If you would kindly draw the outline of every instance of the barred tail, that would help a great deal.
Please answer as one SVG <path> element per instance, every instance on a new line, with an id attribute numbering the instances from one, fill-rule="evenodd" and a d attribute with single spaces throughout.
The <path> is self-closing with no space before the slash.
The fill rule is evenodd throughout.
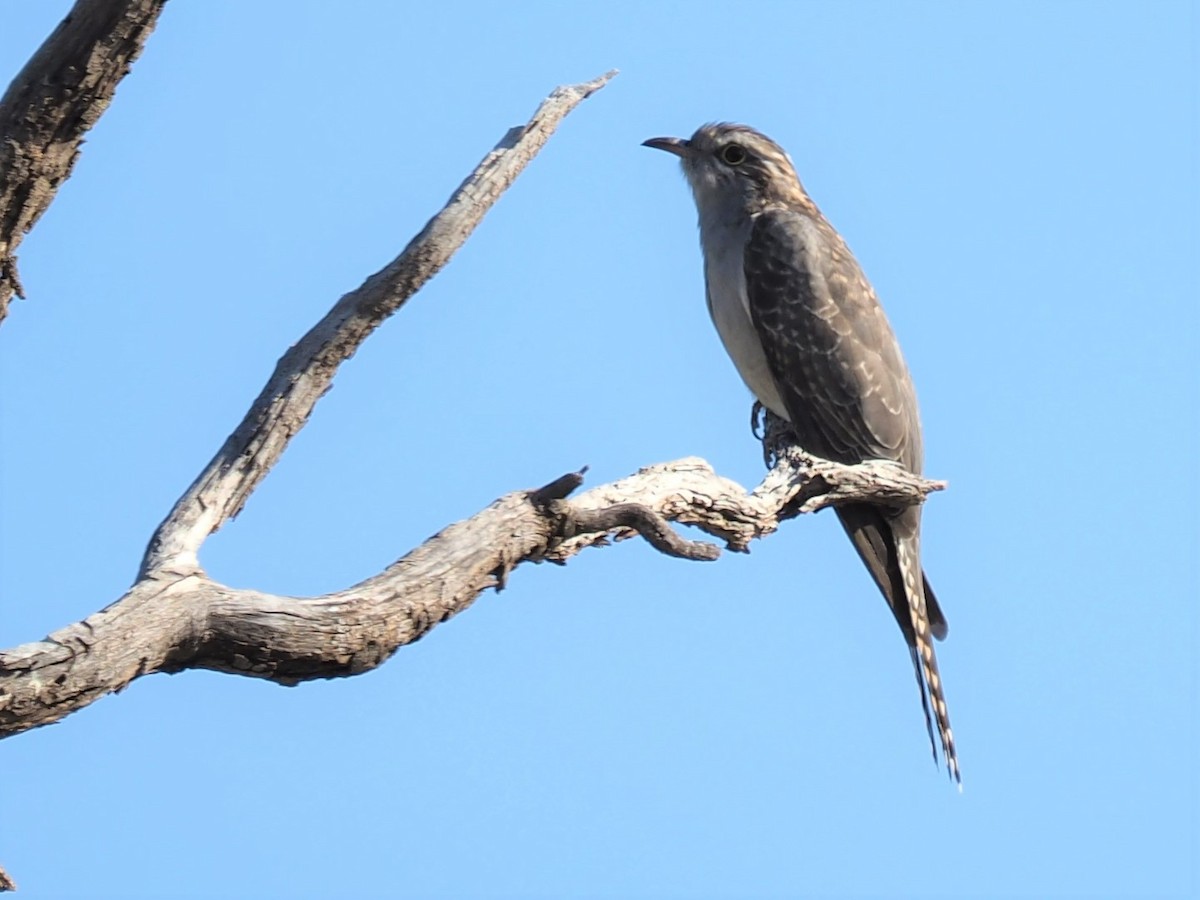
<path id="1" fill-rule="evenodd" d="M 913 648 L 913 659 L 927 725 L 936 761 L 937 753 L 930 716 L 932 711 L 948 772 L 961 790 L 961 777 L 943 688 L 938 667 L 923 586 L 924 581 L 919 562 L 919 538 L 915 535 L 900 538 L 897 534 L 896 546 L 898 563 L 901 569 L 915 644 Z"/>

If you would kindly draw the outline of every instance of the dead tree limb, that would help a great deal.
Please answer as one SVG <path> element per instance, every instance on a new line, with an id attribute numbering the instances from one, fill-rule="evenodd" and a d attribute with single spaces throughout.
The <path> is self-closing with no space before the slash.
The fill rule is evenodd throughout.
<path id="1" fill-rule="evenodd" d="M 310 679 L 349 676 L 368 671 L 439 624 L 470 606 L 486 588 L 503 589 L 512 570 L 522 562 L 564 562 L 584 548 L 640 534 L 661 550 L 690 559 L 714 559 L 720 552 L 714 544 L 682 540 L 665 522 L 690 523 L 735 551 L 776 530 L 785 519 L 828 503 L 858 500 L 915 503 L 943 485 L 916 477 L 885 461 L 849 467 L 814 459 L 785 457 L 753 493 L 716 474 L 706 462 L 694 457 L 645 468 L 629 477 L 566 500 L 565 495 L 578 481 L 578 475 L 566 476 L 541 489 L 508 494 L 474 516 L 444 529 L 382 572 L 343 591 L 312 598 L 288 597 L 222 586 L 198 570 L 185 574 L 161 568 L 140 579 L 123 597 L 105 609 L 40 641 L 0 652 L 0 738 L 56 721 L 146 674 L 198 668 L 259 677 L 289 686 Z"/>
<path id="2" fill-rule="evenodd" d="M 0 323 L 5 318 L 12 296 L 25 297 L 17 272 L 15 251 L 26 233 L 34 226 L 71 173 L 85 135 L 107 109 L 120 81 L 129 71 L 151 33 L 166 0 L 79 0 L 13 81 L 0 101 Z"/>
<path id="3" fill-rule="evenodd" d="M 546 502 L 533 503 L 526 492 L 503 499 L 465 525 L 452 526 L 374 578 L 339 594 L 304 600 L 230 590 L 206 578 L 196 556 L 206 537 L 236 514 L 306 421 L 340 366 L 384 319 L 397 310 L 452 257 L 498 198 L 546 142 L 565 116 L 616 74 L 611 72 L 585 84 L 555 89 L 525 126 L 511 129 L 397 258 L 339 301 L 283 358 L 240 424 L 153 534 L 133 588 L 105 609 L 38 642 L 0 653 L 0 737 L 52 722 L 145 674 L 197 667 L 263 675 L 287 684 L 308 678 L 365 671 L 469 603 L 487 586 L 500 583 L 512 566 L 548 547 L 569 518 Z M 523 538 L 514 547 L 499 538 L 514 530 Z M 345 634 L 346 640 L 329 640 L 331 634 Z"/>

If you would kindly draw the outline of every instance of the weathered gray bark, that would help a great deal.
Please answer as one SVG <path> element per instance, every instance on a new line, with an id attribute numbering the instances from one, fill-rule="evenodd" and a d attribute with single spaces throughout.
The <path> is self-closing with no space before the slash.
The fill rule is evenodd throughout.
<path id="1" fill-rule="evenodd" d="M 107 108 L 118 85 L 140 53 L 155 25 L 166 0 L 80 0 L 15 78 L 0 102 L 0 323 L 5 318 L 13 294 L 24 297 L 17 270 L 15 250 L 53 200 L 59 187 L 72 173 L 84 136 Z"/>
<path id="2" fill-rule="evenodd" d="M 123 597 L 103 610 L 42 640 L 0 652 L 0 738 L 56 721 L 145 674 L 202 668 L 255 676 L 290 685 L 309 679 L 355 675 L 370 670 L 441 622 L 469 607 L 486 588 L 502 589 L 510 572 L 522 562 L 563 562 L 585 548 L 640 534 L 665 553 L 696 560 L 716 559 L 720 551 L 712 544 L 682 540 L 667 524 L 668 520 L 693 525 L 723 541 L 729 549 L 744 550 L 751 540 L 771 534 L 785 519 L 839 502 L 865 500 L 912 504 L 943 485 L 913 476 L 893 463 L 878 462 L 849 467 L 813 458 L 785 445 L 789 435 L 778 429 L 767 436 L 780 445 L 780 459 L 753 493 L 716 474 L 706 462 L 694 457 L 649 467 L 627 478 L 566 499 L 583 475 L 567 475 L 541 489 L 508 494 L 471 518 L 451 525 L 377 575 L 340 592 L 312 598 L 298 598 L 230 588 L 208 578 L 197 566 L 181 572 L 169 566 L 151 568 Z"/>
<path id="3" fill-rule="evenodd" d="M 229 589 L 207 579 L 199 564 L 197 553 L 205 538 L 237 513 L 304 424 L 341 365 L 385 318 L 393 313 L 448 261 L 498 198 L 546 142 L 564 116 L 613 77 L 611 72 L 585 84 L 555 89 L 526 125 L 511 129 L 397 258 L 343 298 L 285 355 L 240 424 L 152 536 L 134 586 L 111 606 L 40 641 L 0 652 L 0 738 L 55 721 L 144 674 L 204 668 L 269 677 L 283 683 L 364 672 L 466 605 L 519 562 L 550 551 L 562 528 L 575 525 L 556 503 L 579 479 L 564 478 L 540 492 L 511 495 L 466 523 L 452 526 L 377 576 L 338 594 L 304 600 Z M 659 525 L 659 545 L 681 555 L 712 557 L 712 550 L 679 540 Z M 624 510 L 610 514 L 611 524 L 651 521 Z M 607 528 L 608 519 L 588 522 Z"/>

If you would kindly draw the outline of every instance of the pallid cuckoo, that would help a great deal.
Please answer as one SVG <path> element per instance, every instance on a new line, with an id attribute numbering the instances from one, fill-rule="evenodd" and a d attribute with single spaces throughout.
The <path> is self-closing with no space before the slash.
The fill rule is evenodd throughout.
<path id="1" fill-rule="evenodd" d="M 846 465 L 873 459 L 893 460 L 919 475 L 922 468 L 922 438 L 915 391 L 897 341 L 871 287 L 841 236 L 833 229 L 803 189 L 789 156 L 771 139 L 744 125 L 703 125 L 690 139 L 654 138 L 644 144 L 679 156 L 697 206 L 709 311 L 725 347 L 746 385 L 766 408 L 789 422 L 802 448 L 816 455 Z M 949 774 L 961 785 L 958 763 L 932 637 L 944 639 L 948 626 L 920 564 L 920 505 L 895 508 L 862 503 L 837 506 L 836 514 L 888 603 L 910 648 L 935 761 L 937 757 L 936 727 Z"/>

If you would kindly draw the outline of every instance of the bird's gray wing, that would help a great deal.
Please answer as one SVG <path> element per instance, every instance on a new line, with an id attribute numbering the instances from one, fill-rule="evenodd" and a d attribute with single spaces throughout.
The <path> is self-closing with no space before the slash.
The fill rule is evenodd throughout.
<path id="1" fill-rule="evenodd" d="M 761 213 L 755 219 L 747 244 L 743 264 L 751 316 L 800 442 L 815 455 L 851 465 L 872 458 L 896 460 L 918 474 L 921 467 L 921 440 L 915 392 L 895 338 L 873 292 L 847 247 L 823 218 L 778 208 Z"/>
<path id="2" fill-rule="evenodd" d="M 892 459 L 919 473 L 922 454 L 919 415 L 913 385 L 893 333 L 871 287 L 843 241 L 822 217 L 778 208 L 757 215 L 749 236 L 744 257 L 744 275 L 750 315 L 798 440 L 805 449 L 821 457 L 852 465 L 867 459 Z M 896 559 L 895 532 L 919 534 L 919 506 L 897 512 L 867 505 L 838 507 L 839 518 L 891 608 L 906 639 L 913 644 L 912 628 Z M 931 589 L 925 593 L 933 635 L 944 638 L 948 627 Z"/>
<path id="3" fill-rule="evenodd" d="M 919 416 L 913 384 L 894 335 L 871 287 L 845 244 L 821 215 L 776 208 L 757 214 L 747 241 L 743 262 L 749 312 L 799 444 L 818 456 L 851 465 L 869 459 L 893 459 L 917 474 L 922 470 L 922 451 Z M 920 507 L 894 509 L 868 504 L 838 506 L 839 519 L 892 610 L 912 655 L 931 743 L 934 739 L 931 706 L 951 772 L 957 777 L 957 764 L 930 635 L 944 638 L 947 625 L 919 564 Z"/>

